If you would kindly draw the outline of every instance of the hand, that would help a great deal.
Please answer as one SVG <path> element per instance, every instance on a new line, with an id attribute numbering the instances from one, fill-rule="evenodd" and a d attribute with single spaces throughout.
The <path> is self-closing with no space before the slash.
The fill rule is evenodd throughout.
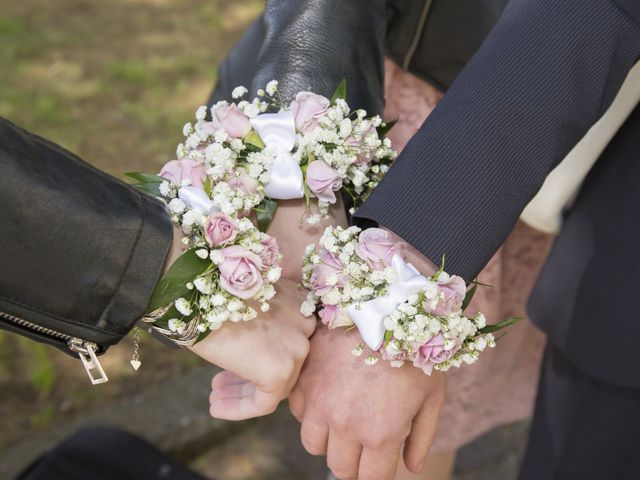
<path id="1" fill-rule="evenodd" d="M 296 386 L 290 396 L 289 403 L 293 415 L 302 423 L 301 432 L 302 442 L 308 452 L 315 455 L 327 455 L 327 465 L 338 479 L 393 480 L 404 444 L 404 464 L 414 473 L 420 473 L 435 434 L 440 409 L 444 399 L 445 389 L 445 375 L 437 371 L 430 377 L 411 365 L 395 369 L 382 360 L 374 366 L 365 365 L 362 357 L 354 357 L 350 351 L 361 341 L 357 332 L 345 333 L 342 329 L 330 331 L 322 326 L 311 339 L 311 350 Z"/>
<path id="2" fill-rule="evenodd" d="M 212 332 L 202 341 L 194 345 L 191 350 L 206 360 L 225 369 L 213 377 L 210 399 L 210 412 L 213 417 L 229 420 L 240 420 L 272 413 L 282 399 L 286 398 L 295 384 L 309 349 L 308 338 L 315 329 L 315 319 L 304 317 L 298 312 L 306 294 L 294 281 L 282 279 L 276 285 L 277 294 L 270 303 L 271 307 L 268 312 L 260 314 L 258 318 L 249 322 L 227 323 L 220 329 Z"/>

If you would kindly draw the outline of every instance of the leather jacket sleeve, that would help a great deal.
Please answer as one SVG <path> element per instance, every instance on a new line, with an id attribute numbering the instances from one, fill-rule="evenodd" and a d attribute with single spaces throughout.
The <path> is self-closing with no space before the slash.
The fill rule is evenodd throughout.
<path id="1" fill-rule="evenodd" d="M 63 323 L 67 333 L 106 345 L 116 343 L 142 315 L 161 272 L 172 238 L 172 226 L 162 204 L 86 163 L 76 156 L 51 142 L 28 132 L 0 118 L 0 210 L 0 317 L 14 316 L 45 328 L 53 328 Z"/>
<path id="2" fill-rule="evenodd" d="M 384 105 L 384 68 L 385 0 L 353 0 L 338 2 L 334 0 L 269 0 L 262 15 L 252 26 L 220 66 L 218 84 L 211 100 L 230 100 L 231 88 L 241 84 L 251 88 L 253 94 L 273 79 L 278 80 L 280 92 L 284 101 L 290 101 L 297 91 L 307 90 L 327 96 L 331 95 L 342 79 L 347 81 L 348 102 L 352 108 L 364 108 L 371 114 L 382 113 Z"/>

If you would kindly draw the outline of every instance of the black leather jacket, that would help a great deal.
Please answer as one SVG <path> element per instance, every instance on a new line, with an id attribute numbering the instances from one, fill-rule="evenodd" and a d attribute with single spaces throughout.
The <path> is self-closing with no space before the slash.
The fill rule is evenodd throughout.
<path id="1" fill-rule="evenodd" d="M 76 156 L 51 142 L 27 132 L 0 117 L 0 307 L 0 327 L 55 345 L 66 351 L 71 337 L 98 345 L 98 353 L 121 339 L 142 315 L 161 272 L 172 237 L 171 223 L 162 204 L 86 163 Z"/>
<path id="2" fill-rule="evenodd" d="M 383 59 L 385 53 L 403 68 L 428 81 L 445 92 L 499 19 L 507 0 L 353 0 L 338 3 L 332 0 L 269 0 L 266 5 L 264 14 L 257 19 L 219 67 L 218 84 L 209 102 L 231 98 L 231 90 L 238 85 L 252 86 L 253 93 L 273 78 L 281 82 L 281 92 L 288 98 L 297 91 L 308 89 L 329 96 L 343 77 L 347 80 L 349 104 L 374 113 L 381 113 L 384 106 L 384 82 Z"/>
<path id="3" fill-rule="evenodd" d="M 508 0 L 388 0 L 386 22 L 386 52 L 399 66 L 423 78 L 444 91 L 451 85 L 458 74 L 477 50 L 491 29 L 497 22 Z"/>

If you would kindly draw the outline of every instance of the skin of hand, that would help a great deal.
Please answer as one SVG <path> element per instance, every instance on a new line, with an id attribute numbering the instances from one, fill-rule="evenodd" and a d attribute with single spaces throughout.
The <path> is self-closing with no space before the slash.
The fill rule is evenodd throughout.
<path id="1" fill-rule="evenodd" d="M 327 464 L 338 479 L 393 480 L 402 452 L 405 465 L 413 474 L 421 471 L 436 431 L 439 413 L 445 394 L 445 375 L 437 371 L 428 376 L 408 363 L 401 368 L 394 368 L 382 360 L 374 366 L 365 365 L 362 357 L 354 357 L 350 352 L 362 341 L 356 330 L 346 332 L 342 329 L 330 331 L 320 327 L 311 339 L 311 349 L 297 384 L 289 397 L 289 405 L 294 416 L 302 423 L 301 436 L 303 444 L 309 453 L 316 455 L 327 455 Z M 425 274 L 435 273 L 436 267 L 412 247 L 407 246 L 406 258 Z"/>
<path id="2" fill-rule="evenodd" d="M 338 199 L 336 203 L 332 205 L 329 211 L 329 218 L 321 220 L 318 224 L 312 226 L 301 222 L 305 215 L 308 214 L 304 199 L 280 201 L 274 217 L 268 229 L 267 233 L 277 239 L 280 250 L 284 256 L 282 263 L 282 277 L 297 281 L 301 280 L 302 261 L 305 248 L 308 244 L 315 243 L 329 225 L 346 225 L 347 221 L 340 195 L 337 195 Z M 310 213 L 316 213 L 312 202 Z"/>
<path id="3" fill-rule="evenodd" d="M 190 350 L 206 360 L 224 369 L 213 377 L 210 398 L 210 412 L 213 417 L 229 420 L 240 420 L 273 413 L 280 401 L 288 396 L 296 381 L 309 349 L 308 337 L 314 332 L 316 319 L 303 317 L 298 310 L 306 295 L 296 282 L 282 278 L 276 285 L 276 295 L 270 303 L 270 310 L 254 321 L 225 324 L 223 328 L 212 332 L 202 341 L 192 346 Z M 165 271 L 183 253 L 182 235 L 179 229 L 174 229 L 174 239 L 165 266 Z"/>
<path id="4" fill-rule="evenodd" d="M 271 302 L 270 310 L 252 321 L 226 324 L 221 328 L 212 332 L 202 341 L 192 346 L 190 350 L 211 363 L 225 369 L 212 378 L 210 399 L 210 414 L 216 418 L 228 420 L 241 420 L 269 414 L 275 411 L 280 401 L 286 398 L 295 384 L 309 349 L 308 337 L 313 333 L 316 323 L 314 319 L 303 317 L 298 310 L 305 296 L 305 292 L 299 289 L 296 283 L 282 278 L 276 285 L 277 294 Z"/>

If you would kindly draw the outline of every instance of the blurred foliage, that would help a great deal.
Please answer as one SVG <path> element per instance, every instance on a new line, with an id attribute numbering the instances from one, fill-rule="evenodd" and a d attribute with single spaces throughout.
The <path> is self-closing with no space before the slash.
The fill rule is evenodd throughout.
<path id="1" fill-rule="evenodd" d="M 24 337 L 19 337 L 19 341 L 21 348 L 24 361 L 24 373 L 35 390 L 39 392 L 40 397 L 44 397 L 50 393 L 56 379 L 56 374 L 53 362 L 50 357 L 50 351 L 46 345 L 34 342 Z"/>
<path id="2" fill-rule="evenodd" d="M 155 170 L 172 156 L 180 139 L 182 125 L 191 118 L 196 108 L 206 100 L 215 82 L 217 64 L 248 24 L 261 10 L 262 2 L 257 0 L 111 0 L 107 3 L 90 0 L 60 0 L 44 2 L 40 0 L 0 0 L 0 115 L 60 143 L 95 165 L 117 175 L 125 171 Z"/>

